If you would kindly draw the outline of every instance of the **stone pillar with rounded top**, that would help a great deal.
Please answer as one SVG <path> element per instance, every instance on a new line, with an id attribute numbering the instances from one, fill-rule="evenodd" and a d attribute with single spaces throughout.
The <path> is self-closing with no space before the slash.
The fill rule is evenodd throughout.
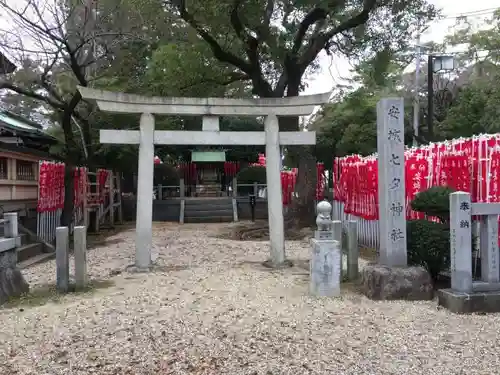
<path id="1" fill-rule="evenodd" d="M 326 200 L 318 203 L 317 208 L 317 217 L 316 219 L 317 229 L 312 240 L 312 250 L 310 262 L 310 294 L 317 296 L 335 297 L 340 295 L 341 271 L 341 255 L 340 242 L 333 239 L 333 222 L 331 219 L 331 204 Z"/>

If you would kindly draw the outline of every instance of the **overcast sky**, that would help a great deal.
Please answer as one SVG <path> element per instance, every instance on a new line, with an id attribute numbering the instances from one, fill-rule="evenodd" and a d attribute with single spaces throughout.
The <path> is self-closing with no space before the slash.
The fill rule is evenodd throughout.
<path id="1" fill-rule="evenodd" d="M 351 67 L 346 58 L 336 58 L 332 59 L 322 52 L 320 64 L 322 68 L 321 72 L 308 82 L 308 87 L 303 94 L 307 95 L 332 91 L 336 85 L 343 82 L 341 77 L 349 77 Z M 433 4 L 442 9 L 445 16 L 457 16 L 461 14 L 485 10 L 489 10 L 492 8 L 500 8 L 500 0 L 480 0 L 476 1 L 464 0 L 428 0 Z M 422 36 L 422 43 L 430 41 L 442 42 L 444 37 L 448 34 L 450 29 L 455 23 L 456 19 L 447 19 L 435 22 L 431 26 Z M 488 16 L 488 14 L 470 16 L 474 21 L 478 22 Z"/>

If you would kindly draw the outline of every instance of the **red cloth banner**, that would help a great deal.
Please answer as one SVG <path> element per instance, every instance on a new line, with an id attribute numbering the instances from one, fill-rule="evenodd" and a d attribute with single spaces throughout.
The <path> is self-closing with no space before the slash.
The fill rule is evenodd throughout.
<path id="1" fill-rule="evenodd" d="M 410 149 L 405 152 L 405 192 L 407 207 L 407 219 L 414 219 L 423 218 L 422 214 L 412 211 L 409 204 L 416 194 L 433 186 L 448 186 L 458 191 L 470 192 L 473 202 L 500 202 L 499 174 L 500 170 L 500 134 L 476 136 L 471 139 L 460 139 L 427 145 L 417 149 Z M 344 204 L 344 212 L 370 220 L 378 220 L 378 181 L 377 156 L 362 157 L 357 154 L 335 159 L 333 165 L 334 199 Z"/>

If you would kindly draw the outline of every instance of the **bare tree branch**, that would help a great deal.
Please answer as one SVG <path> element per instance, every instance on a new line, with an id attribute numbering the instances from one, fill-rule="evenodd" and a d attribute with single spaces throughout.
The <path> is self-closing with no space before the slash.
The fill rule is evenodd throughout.
<path id="1" fill-rule="evenodd" d="M 328 42 L 336 35 L 348 30 L 355 28 L 367 22 L 371 11 L 375 9 L 377 4 L 377 0 L 364 0 L 363 8 L 362 11 L 355 16 L 341 23 L 327 32 L 319 34 L 317 37 L 311 40 L 306 50 L 299 60 L 300 70 L 303 72 L 316 58 L 320 51 L 328 46 Z"/>

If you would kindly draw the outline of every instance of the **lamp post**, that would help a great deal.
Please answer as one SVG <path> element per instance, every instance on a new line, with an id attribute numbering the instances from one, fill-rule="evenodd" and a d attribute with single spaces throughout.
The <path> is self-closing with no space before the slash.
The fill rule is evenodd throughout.
<path id="1" fill-rule="evenodd" d="M 434 82 L 434 73 L 442 71 L 450 71 L 454 70 L 454 57 L 451 55 L 435 55 L 429 54 L 428 57 L 428 110 L 427 121 L 428 133 L 429 141 L 432 141 L 434 137 L 433 125 L 434 113 L 434 90 L 433 86 Z"/>

